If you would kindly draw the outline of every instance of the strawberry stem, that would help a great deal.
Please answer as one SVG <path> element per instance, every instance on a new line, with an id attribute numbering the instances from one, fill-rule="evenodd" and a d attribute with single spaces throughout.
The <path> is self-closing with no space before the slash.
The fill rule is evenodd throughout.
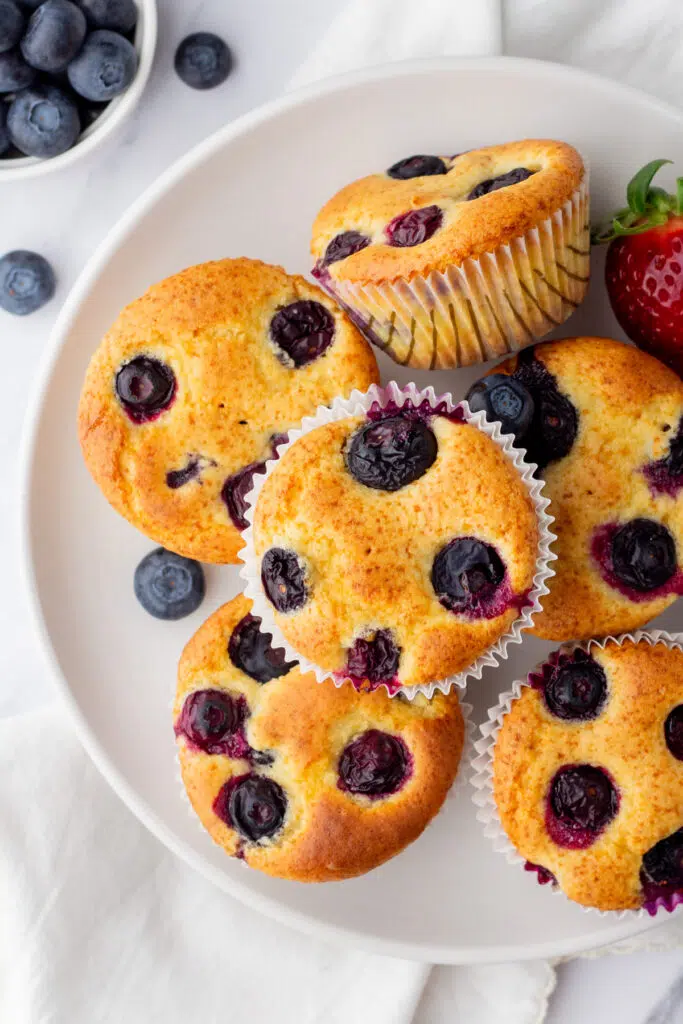
<path id="1" fill-rule="evenodd" d="M 672 162 L 665 159 L 656 159 L 645 165 L 632 177 L 627 187 L 627 207 L 619 211 L 605 224 L 593 231 L 591 237 L 593 244 L 603 244 L 621 236 L 638 234 L 665 223 L 671 214 L 680 214 L 683 210 L 683 178 L 678 178 L 676 194 L 672 195 L 663 189 L 651 184 L 654 177 L 661 167 Z"/>

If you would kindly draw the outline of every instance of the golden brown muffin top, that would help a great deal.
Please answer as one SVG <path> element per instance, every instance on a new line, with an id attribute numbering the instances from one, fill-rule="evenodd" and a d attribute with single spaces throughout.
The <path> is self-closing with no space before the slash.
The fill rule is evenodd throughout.
<path id="1" fill-rule="evenodd" d="M 365 389 L 379 377 L 370 347 L 339 309 L 316 287 L 278 267 L 247 259 L 231 259 L 194 266 L 152 286 L 143 296 L 125 308 L 96 351 L 87 372 L 79 406 L 79 435 L 87 466 L 113 507 L 153 540 L 178 553 L 210 562 L 234 562 L 242 543 L 240 531 L 232 521 L 222 492 L 229 478 L 273 456 L 275 439 L 299 423 L 302 417 L 355 388 Z M 122 369 L 141 358 L 151 360 L 173 384 L 167 405 L 148 416 L 126 408 L 116 393 Z M 322 334 L 332 342 L 314 358 L 297 366 L 290 353 L 305 358 L 309 341 L 314 349 Z M 274 342 L 273 326 L 278 318 L 289 352 Z M 130 386 L 139 390 L 146 382 L 139 375 Z M 284 322 L 292 311 L 303 310 L 302 314 Z"/>
<path id="2" fill-rule="evenodd" d="M 683 809 L 683 652 L 662 642 L 656 644 L 628 639 L 621 645 L 612 641 L 570 654 L 555 655 L 538 674 L 533 674 L 504 719 L 494 750 L 493 773 L 495 801 L 504 830 L 517 850 L 530 863 L 551 872 L 567 896 L 581 904 L 605 910 L 630 909 L 671 895 L 676 886 L 666 885 L 667 857 L 676 843 L 683 852 Z M 581 827 L 592 814 L 594 828 Z M 683 871 L 678 884 L 683 894 Z"/>
<path id="3" fill-rule="evenodd" d="M 468 151 L 453 157 L 431 158 L 441 160 L 447 172 L 397 180 L 385 172 L 369 175 L 342 188 L 320 211 L 313 224 L 311 248 L 313 259 L 334 282 L 378 283 L 438 271 L 493 250 L 532 229 L 569 201 L 585 179 L 585 168 L 578 152 L 564 142 L 531 139 Z M 442 215 L 439 228 L 422 243 L 405 246 L 389 244 L 388 226 L 403 214 L 436 206 Z M 328 246 L 339 234 L 353 231 L 369 239 L 369 244 L 345 258 L 328 263 L 324 257 Z M 528 178 L 471 199 L 467 199 L 476 187 L 520 168 L 533 172 Z"/>
<path id="4" fill-rule="evenodd" d="M 557 539 L 553 547 L 558 557 L 541 613 L 534 618 L 534 632 L 545 639 L 564 640 L 617 633 L 641 626 L 672 604 L 683 587 L 683 382 L 658 360 L 625 343 L 605 338 L 584 337 L 545 343 L 507 360 L 491 372 L 512 374 L 529 385 L 540 411 L 545 395 L 559 392 L 574 408 L 577 430 L 568 452 L 542 469 Z M 644 518 L 655 525 L 643 550 L 661 558 L 661 543 L 673 547 L 672 574 L 664 585 L 638 591 L 615 578 L 610 566 L 616 531 Z M 541 428 L 536 420 L 521 447 L 529 447 L 529 460 L 535 462 Z M 647 527 L 635 528 L 634 538 L 622 533 L 616 545 L 633 549 L 639 529 L 648 537 Z M 548 405 L 549 416 L 557 416 L 557 406 Z M 672 463 L 673 474 L 666 473 L 665 462 Z M 662 541 L 663 531 L 671 541 Z"/>
<path id="5" fill-rule="evenodd" d="M 253 643 L 230 641 L 236 628 L 246 620 L 254 631 L 250 601 L 240 596 L 213 613 L 189 642 L 180 661 L 174 713 L 182 777 L 194 809 L 214 840 L 230 854 L 243 857 L 250 866 L 276 876 L 303 881 L 321 881 L 351 877 L 366 872 L 392 857 L 417 837 L 440 808 L 456 774 L 464 739 L 463 718 L 455 695 L 408 703 L 382 693 L 358 694 L 349 685 L 339 688 L 281 664 L 261 633 L 261 654 L 255 656 Z M 227 742 L 235 756 L 215 750 L 221 746 L 220 730 L 213 732 L 214 753 L 207 752 L 188 739 L 188 697 L 210 689 L 243 709 L 241 724 Z M 273 833 L 254 841 L 233 827 L 227 793 L 233 794 L 245 775 L 279 786 L 280 799 Z M 400 751 L 399 765 L 385 762 L 383 772 L 362 771 L 363 748 L 356 745 L 369 734 L 377 749 Z M 341 762 L 346 763 L 346 779 L 390 790 L 369 795 L 341 788 Z M 261 683 L 234 664 L 230 654 L 253 672 L 265 667 L 266 676 L 275 669 L 285 673 Z M 243 813 L 247 799 L 235 810 L 237 797 L 233 796 L 233 813 Z M 347 752 L 351 746 L 360 760 Z"/>
<path id="6" fill-rule="evenodd" d="M 497 443 L 473 425 L 406 404 L 402 411 L 376 408 L 368 417 L 350 417 L 321 426 L 295 440 L 266 479 L 254 511 L 254 548 L 263 575 L 275 586 L 283 564 L 291 575 L 293 607 L 284 587 L 284 607 L 275 594 L 275 620 L 287 640 L 299 654 L 328 672 L 353 678 L 357 685 L 415 686 L 442 680 L 469 667 L 511 628 L 532 587 L 538 555 L 539 531 L 534 504 L 519 472 Z M 393 491 L 358 480 L 374 447 L 379 456 L 369 469 L 390 475 L 404 467 L 403 452 L 418 450 L 423 443 L 432 445 L 430 466 L 421 465 L 415 479 Z M 297 596 L 297 572 L 303 582 L 304 600 Z M 460 566 L 445 586 L 443 575 Z M 393 432 L 409 431 L 402 439 Z"/>

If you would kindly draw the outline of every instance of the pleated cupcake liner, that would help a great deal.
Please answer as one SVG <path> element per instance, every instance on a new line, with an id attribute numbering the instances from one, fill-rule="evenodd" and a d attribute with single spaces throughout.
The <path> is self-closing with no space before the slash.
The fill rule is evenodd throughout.
<path id="1" fill-rule="evenodd" d="M 385 386 L 372 385 L 366 393 L 355 391 L 346 399 L 337 397 L 330 407 L 319 407 L 315 415 L 303 419 L 301 426 L 289 433 L 288 442 L 278 447 L 279 458 L 267 461 L 265 473 L 254 477 L 254 486 L 247 496 L 249 507 L 245 514 L 249 526 L 243 533 L 244 545 L 239 556 L 243 562 L 239 572 L 245 584 L 244 593 L 253 602 L 253 613 L 261 618 L 264 630 L 272 634 L 275 646 L 284 648 L 288 660 L 297 660 L 303 672 L 313 672 L 319 682 L 330 677 L 338 687 L 346 683 L 353 685 L 343 674 L 336 675 L 308 660 L 290 644 L 278 626 L 272 607 L 265 597 L 261 582 L 260 561 L 254 550 L 253 518 L 262 488 L 290 447 L 303 436 L 325 424 L 353 417 L 365 417 L 373 404 L 385 408 L 392 403 L 399 408 L 408 403 L 417 407 L 426 401 L 436 411 L 445 409 L 449 413 L 460 410 L 465 421 L 480 430 L 495 442 L 515 467 L 531 498 L 537 517 L 539 532 L 538 554 L 531 588 L 526 605 L 509 629 L 487 650 L 465 669 L 443 679 L 409 687 L 405 685 L 393 691 L 383 683 L 391 697 L 400 692 L 411 700 L 419 693 L 430 699 L 437 692 L 447 693 L 454 687 L 464 689 L 470 679 L 480 679 L 485 668 L 494 667 L 507 658 L 507 646 L 522 642 L 523 632 L 531 627 L 534 617 L 541 609 L 541 598 L 548 593 L 547 580 L 555 574 L 551 564 L 557 557 L 550 549 L 555 537 L 550 528 L 553 518 L 548 512 L 549 500 L 543 493 L 544 481 L 534 477 L 536 466 L 525 461 L 525 452 L 515 447 L 513 435 L 501 433 L 499 422 L 488 423 L 484 412 L 471 413 L 467 401 L 455 402 L 450 394 L 436 395 L 432 387 L 420 390 L 412 383 L 402 387 L 393 381 Z"/>
<path id="2" fill-rule="evenodd" d="M 450 265 L 444 270 L 373 284 L 334 280 L 329 273 L 320 275 L 320 283 L 349 314 L 370 341 L 400 364 L 423 369 L 452 368 L 481 363 L 517 352 L 561 325 L 584 300 L 590 278 L 589 188 L 587 171 L 582 184 L 566 203 L 532 229 L 491 252 Z"/>
<path id="3" fill-rule="evenodd" d="M 547 662 L 556 663 L 562 655 L 570 655 L 578 649 L 589 652 L 594 648 L 604 649 L 608 644 L 622 645 L 626 642 L 645 642 L 653 646 L 663 643 L 670 649 L 683 650 L 683 633 L 671 634 L 662 630 L 638 630 L 629 633 L 581 642 L 569 642 L 560 647 L 533 668 L 524 680 L 515 680 L 510 690 L 501 693 L 498 703 L 487 711 L 487 720 L 479 727 L 480 737 L 474 743 L 474 754 L 470 766 L 470 781 L 473 788 L 472 799 L 477 809 L 476 818 L 483 826 L 484 835 L 490 840 L 495 851 L 503 855 L 510 865 L 525 866 L 528 862 L 517 850 L 505 832 L 495 803 L 493 761 L 496 742 L 505 718 L 525 687 L 530 686 L 532 677 L 541 673 Z M 552 894 L 589 913 L 616 920 L 625 919 L 643 919 L 656 915 L 661 909 L 671 913 L 679 904 L 683 904 L 683 894 L 659 897 L 655 900 L 646 902 L 641 908 L 609 911 L 583 906 L 568 898 L 558 884 L 550 885 Z M 534 868 L 528 867 L 530 875 L 535 874 Z"/>

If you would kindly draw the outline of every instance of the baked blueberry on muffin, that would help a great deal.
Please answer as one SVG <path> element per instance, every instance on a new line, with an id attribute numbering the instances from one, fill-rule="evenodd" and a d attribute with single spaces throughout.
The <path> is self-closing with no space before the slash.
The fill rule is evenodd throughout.
<path id="1" fill-rule="evenodd" d="M 499 419 L 504 430 L 512 433 L 545 480 L 557 537 L 553 549 L 559 557 L 541 613 L 535 617 L 533 632 L 549 640 L 565 640 L 623 632 L 641 626 L 668 607 L 683 591 L 683 383 L 675 373 L 637 348 L 609 339 L 588 337 L 551 342 L 531 348 L 496 367 L 491 375 L 475 384 L 467 396 L 472 409 L 484 409 L 489 419 Z"/>
<path id="2" fill-rule="evenodd" d="M 296 439 L 267 476 L 255 503 L 253 536 L 247 554 L 247 579 L 260 572 L 261 596 L 272 607 L 275 622 L 292 648 L 315 666 L 364 690 L 385 684 L 390 691 L 440 681 L 465 670 L 501 639 L 531 602 L 540 538 L 535 504 L 529 488 L 509 456 L 485 432 L 465 421 L 462 409 L 425 400 L 416 405 L 397 389 L 400 406 L 377 388 L 377 399 L 365 415 L 352 415 L 315 427 Z"/>
<path id="3" fill-rule="evenodd" d="M 584 298 L 589 277 L 589 205 L 587 173 L 579 154 L 570 145 L 550 140 L 527 140 L 473 150 L 448 157 L 421 155 L 409 157 L 342 188 L 322 209 L 313 224 L 311 250 L 315 265 L 313 273 L 350 313 L 369 339 L 400 364 L 430 369 L 473 364 L 518 350 L 565 321 Z"/>
<path id="4" fill-rule="evenodd" d="M 416 839 L 440 808 L 455 777 L 463 746 L 464 730 L 462 715 L 455 694 L 411 703 L 393 700 L 383 693 L 359 695 L 350 687 L 336 689 L 330 681 L 323 685 L 285 661 L 284 651 L 272 648 L 270 635 L 262 632 L 248 600 L 239 596 L 213 614 L 188 643 L 180 661 L 174 718 L 182 778 L 193 807 L 212 838 L 230 854 L 271 875 L 308 882 L 348 878 L 372 870 Z"/>
<path id="5" fill-rule="evenodd" d="M 505 716 L 493 750 L 493 794 L 499 818 L 510 841 L 543 883 L 557 884 L 572 901 L 603 910 L 672 908 L 683 899 L 683 650 L 654 634 L 651 640 L 630 638 L 556 652 L 530 679 Z"/>
<path id="6" fill-rule="evenodd" d="M 207 562 L 234 562 L 242 543 L 247 493 L 286 432 L 319 407 L 356 388 L 364 389 L 379 378 L 371 348 L 348 320 L 319 289 L 277 267 L 246 259 L 233 259 L 194 266 L 155 285 L 123 311 L 98 348 L 87 371 L 79 408 L 79 435 L 88 469 L 114 508 L 154 541 L 180 554 Z"/>

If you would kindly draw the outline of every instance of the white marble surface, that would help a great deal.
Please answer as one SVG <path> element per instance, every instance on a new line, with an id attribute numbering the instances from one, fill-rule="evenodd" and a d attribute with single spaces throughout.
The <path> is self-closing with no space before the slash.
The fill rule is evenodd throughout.
<path id="1" fill-rule="evenodd" d="M 0 594 L 0 716 L 35 707 L 54 697 L 28 620 L 19 569 L 15 499 L 18 467 L 16 459 L 26 402 L 52 322 L 75 277 L 108 229 L 148 184 L 177 157 L 220 125 L 283 91 L 286 83 L 339 6 L 336 0 L 161 0 L 159 45 L 152 78 L 137 114 L 104 150 L 73 169 L 24 184 L 0 185 L 0 253 L 13 248 L 34 248 L 52 260 L 60 280 L 56 297 L 43 311 L 23 321 L 0 312 L 3 393 L 0 408 L 0 455 L 4 484 L 0 491 L 0 527 L 4 541 L 4 579 Z M 683 952 L 641 954 L 576 962 L 562 966 L 548 1019 L 549 1024 L 642 1024 L 668 985 L 683 968 Z M 189 90 L 173 75 L 172 60 L 175 45 L 189 30 L 212 29 L 228 39 L 237 57 L 237 69 L 221 88 L 204 94 Z M 574 56 L 570 42 L 561 53 L 543 48 L 549 25 L 538 0 L 520 0 L 516 17 L 507 16 L 508 52 L 572 61 Z M 425 1000 L 418 1016 L 424 1023 L 447 1020 L 448 972 L 438 969 L 431 984 L 441 998 Z M 638 79 L 638 67 L 625 69 L 616 55 L 607 64 L 614 75 Z M 581 50 L 581 62 L 605 70 L 605 53 Z M 570 33 L 572 12 L 587 11 L 585 0 L 569 0 L 562 9 Z M 656 91 L 676 99 L 669 80 Z M 666 0 L 651 4 L 664 16 Z"/>

